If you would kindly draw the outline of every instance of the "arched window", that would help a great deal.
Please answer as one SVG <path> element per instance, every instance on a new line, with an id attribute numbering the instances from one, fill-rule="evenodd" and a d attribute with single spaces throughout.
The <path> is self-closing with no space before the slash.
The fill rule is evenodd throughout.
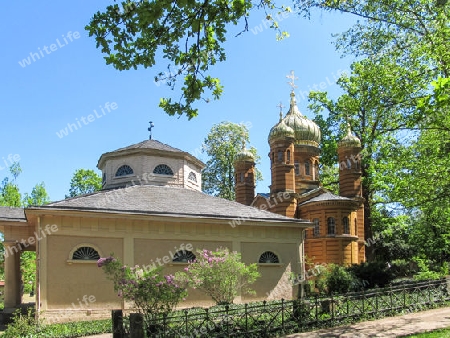
<path id="1" fill-rule="evenodd" d="M 161 164 L 157 166 L 156 166 L 154 170 L 153 171 L 154 174 L 169 175 L 173 176 L 174 174 L 171 168 L 165 164 Z"/>
<path id="2" fill-rule="evenodd" d="M 287 150 L 287 163 L 290 163 L 291 158 L 291 154 L 290 150 Z"/>
<path id="3" fill-rule="evenodd" d="M 342 221 L 343 227 L 343 234 L 350 234 L 349 218 L 347 217 L 343 217 Z"/>
<path id="4" fill-rule="evenodd" d="M 102 186 L 105 185 L 106 181 L 106 173 L 103 173 L 102 176 Z"/>
<path id="5" fill-rule="evenodd" d="M 278 151 L 278 162 L 282 162 L 283 160 L 283 152 L 282 151 Z"/>
<path id="6" fill-rule="evenodd" d="M 242 171 L 240 174 L 240 182 L 244 182 L 244 177 L 245 179 L 244 174 Z"/>
<path id="7" fill-rule="evenodd" d="M 194 182 L 197 182 L 197 178 L 195 173 L 191 171 L 188 176 L 188 180 L 190 180 Z"/>
<path id="8" fill-rule="evenodd" d="M 336 231 L 335 219 L 333 217 L 329 217 L 327 221 L 328 225 L 328 235 L 335 235 Z"/>
<path id="9" fill-rule="evenodd" d="M 310 164 L 309 160 L 308 162 L 307 160 L 305 163 L 305 175 L 311 175 Z"/>
<path id="10" fill-rule="evenodd" d="M 129 166 L 127 165 L 123 165 L 117 169 L 115 176 L 117 177 L 129 175 L 133 174 L 133 169 Z"/>
<path id="11" fill-rule="evenodd" d="M 270 251 L 267 251 L 262 254 L 261 255 L 258 262 L 261 263 L 279 263 L 279 259 L 277 255 Z"/>
<path id="12" fill-rule="evenodd" d="M 316 237 L 320 236 L 320 227 L 319 220 L 320 219 L 316 218 L 313 220 L 314 224 L 314 237 Z"/>
<path id="13" fill-rule="evenodd" d="M 355 217 L 354 222 L 355 237 L 356 236 L 358 235 L 357 226 L 357 220 Z"/>
<path id="14" fill-rule="evenodd" d="M 100 259 L 100 256 L 97 250 L 96 251 L 93 247 L 87 246 L 82 246 L 78 248 L 73 252 L 71 259 L 76 260 L 96 260 Z"/>
<path id="15" fill-rule="evenodd" d="M 175 262 L 181 262 L 186 263 L 194 261 L 196 258 L 195 254 L 190 251 L 186 250 L 179 250 L 181 251 L 177 251 L 174 256 L 172 261 Z"/>
<path id="16" fill-rule="evenodd" d="M 298 175 L 296 176 L 300 175 L 300 167 L 298 162 L 295 162 L 294 165 L 295 171 L 295 175 Z"/>
<path id="17" fill-rule="evenodd" d="M 319 179 L 319 165 L 316 161 L 316 164 L 314 166 L 315 175 L 314 176 L 314 180 L 318 181 Z"/>
<path id="18" fill-rule="evenodd" d="M 351 160 L 349 159 L 346 160 L 347 165 L 347 169 L 351 169 Z"/>

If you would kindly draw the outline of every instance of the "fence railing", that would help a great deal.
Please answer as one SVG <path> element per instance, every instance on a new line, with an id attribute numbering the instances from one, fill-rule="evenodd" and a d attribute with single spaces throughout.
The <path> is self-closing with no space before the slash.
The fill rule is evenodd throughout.
<path id="1" fill-rule="evenodd" d="M 208 309 L 196 308 L 176 311 L 162 316 L 151 323 L 143 323 L 142 315 L 135 315 L 131 317 L 129 329 L 124 329 L 120 323 L 115 322 L 113 338 L 130 337 L 144 337 L 144 329 L 148 337 L 176 338 L 213 337 L 277 337 L 285 334 L 306 331 L 316 328 L 332 326 L 338 324 L 354 322 L 362 319 L 377 318 L 401 313 L 418 311 L 434 307 L 450 301 L 450 278 L 435 281 L 415 282 L 399 286 L 345 294 L 341 295 L 321 296 L 317 295 L 299 300 L 262 302 L 257 302 L 249 304 L 233 304 L 225 306 L 216 306 Z M 116 311 L 112 318 L 119 316 Z"/>

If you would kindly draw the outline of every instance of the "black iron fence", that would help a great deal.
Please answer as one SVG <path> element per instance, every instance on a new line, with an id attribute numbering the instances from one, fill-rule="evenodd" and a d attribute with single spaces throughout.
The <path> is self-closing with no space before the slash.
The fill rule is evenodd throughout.
<path id="1" fill-rule="evenodd" d="M 118 338 L 129 337 L 133 338 L 148 337 L 174 338 L 215 337 L 277 337 L 290 333 L 301 332 L 319 328 L 354 322 L 364 319 L 377 318 L 403 313 L 420 311 L 438 306 L 450 301 L 450 278 L 440 280 L 411 283 L 399 286 L 345 294 L 341 295 L 321 296 L 317 295 L 300 300 L 286 301 L 257 302 L 249 304 L 235 304 L 224 306 L 216 306 L 208 309 L 200 308 L 194 308 L 176 311 L 160 317 L 151 323 L 143 323 L 143 315 L 134 313 L 130 318 L 128 324 L 124 326 L 120 311 L 113 311 L 114 330 L 113 337 Z"/>

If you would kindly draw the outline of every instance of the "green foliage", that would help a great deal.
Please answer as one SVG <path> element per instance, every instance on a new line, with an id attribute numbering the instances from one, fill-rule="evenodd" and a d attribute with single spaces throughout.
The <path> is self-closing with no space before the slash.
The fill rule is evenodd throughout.
<path id="1" fill-rule="evenodd" d="M 23 286 L 24 286 L 23 293 L 30 293 L 35 290 L 36 279 L 36 252 L 26 251 L 21 253 L 21 271 Z"/>
<path id="2" fill-rule="evenodd" d="M 198 250 L 195 261 L 189 263 L 189 266 L 185 268 L 184 272 L 177 272 L 176 279 L 187 283 L 190 287 L 198 289 L 204 292 L 208 295 L 218 304 L 232 304 L 240 289 L 242 294 L 254 294 L 254 291 L 249 288 L 249 285 L 253 284 L 260 275 L 255 264 L 245 265 L 241 260 L 241 255 L 236 252 L 231 252 L 227 249 L 220 248 L 213 252 L 206 250 Z"/>
<path id="3" fill-rule="evenodd" d="M 133 267 L 128 267 L 115 258 L 111 256 L 106 258 L 100 258 L 97 265 L 103 269 L 108 279 L 112 280 L 114 284 L 114 290 L 118 291 L 118 295 L 127 301 L 134 302 L 137 309 L 142 312 L 147 323 L 151 323 L 158 315 L 172 311 L 175 307 L 187 294 L 186 290 L 184 286 L 176 282 L 172 275 L 163 276 L 162 271 L 162 267 L 153 267 L 145 266 L 142 268 L 137 265 Z"/>
<path id="4" fill-rule="evenodd" d="M 93 192 L 101 190 L 102 186 L 102 179 L 94 170 L 88 169 L 79 169 L 75 171 L 75 172 L 71 180 L 69 194 L 66 198 L 73 197 L 85 194 L 93 193 Z"/>
<path id="5" fill-rule="evenodd" d="M 39 332 L 41 331 L 41 327 L 42 323 L 36 321 L 35 317 L 30 308 L 26 314 L 22 314 L 20 309 L 15 311 L 13 318 L 13 323 L 7 326 L 7 328 L 2 336 L 3 338 L 32 337 L 36 337 Z"/>
<path id="6" fill-rule="evenodd" d="M 9 324 L 2 336 L 5 338 L 57 338 L 67 338 L 78 337 L 111 332 L 111 319 L 86 322 L 72 322 L 48 325 L 36 320 L 30 309 L 26 314 L 21 314 L 20 310 L 17 310 L 14 315 L 13 319 L 13 323 Z"/>
<path id="7" fill-rule="evenodd" d="M 17 185 L 16 181 L 22 170 L 19 163 L 13 163 L 9 168 L 10 174 L 12 175 L 12 179 L 8 177 L 4 178 L 0 186 L 0 206 L 21 207 L 22 205 L 21 196 L 18 185 Z"/>
<path id="8" fill-rule="evenodd" d="M 230 200 L 235 200 L 235 196 L 234 167 L 233 163 L 237 153 L 242 150 L 243 144 L 249 143 L 249 133 L 245 124 L 237 124 L 230 122 L 222 122 L 213 126 L 204 141 L 203 150 L 209 157 L 205 168 L 202 173 L 202 177 L 203 191 L 209 194 Z M 254 155 L 256 164 L 259 163 L 259 157 L 255 148 L 251 147 L 249 150 Z M 263 178 L 260 171 L 256 169 L 255 183 Z"/>
<path id="9" fill-rule="evenodd" d="M 359 280 L 359 284 L 365 288 L 371 288 L 378 287 L 383 288 L 390 284 L 394 279 L 396 277 L 393 272 L 386 263 L 378 261 L 376 262 L 368 262 L 360 264 L 355 264 L 347 268 L 347 272 L 348 271 L 355 276 Z"/>
<path id="10" fill-rule="evenodd" d="M 344 267 L 336 264 L 328 264 L 328 270 L 326 274 L 326 289 L 328 293 L 345 293 L 353 290 L 353 289 L 356 284 L 355 276 Z"/>
<path id="11" fill-rule="evenodd" d="M 39 206 L 47 204 L 51 201 L 50 200 L 48 193 L 46 191 L 44 182 L 39 183 L 41 184 L 36 184 L 33 188 L 30 195 L 29 196 L 26 192 L 23 200 L 23 204 L 25 207 L 34 206 Z"/>
<path id="12" fill-rule="evenodd" d="M 427 259 L 420 258 L 415 256 L 414 260 L 418 265 L 419 269 L 419 273 L 413 276 L 415 280 L 436 280 L 448 275 L 449 273 L 449 266 L 447 261 L 441 265 L 436 266 L 433 262 Z"/>

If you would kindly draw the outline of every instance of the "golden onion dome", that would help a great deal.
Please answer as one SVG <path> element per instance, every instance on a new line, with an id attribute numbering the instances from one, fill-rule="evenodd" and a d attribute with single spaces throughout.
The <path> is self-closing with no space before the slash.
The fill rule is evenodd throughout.
<path id="1" fill-rule="evenodd" d="M 348 127 L 347 135 L 344 137 L 342 139 L 338 144 L 339 147 L 361 147 L 361 143 L 360 139 L 356 136 L 352 135 L 352 134 L 350 126 L 349 124 Z"/>
<path id="2" fill-rule="evenodd" d="M 247 161 L 254 162 L 255 160 L 253 153 L 246 149 L 245 147 L 245 143 L 244 142 L 242 149 L 235 155 L 234 162 L 238 162 Z"/>
<path id="3" fill-rule="evenodd" d="M 295 133 L 293 129 L 287 125 L 286 124 L 282 118 L 282 114 L 280 111 L 280 119 L 278 123 L 274 126 L 271 129 L 269 133 L 268 139 L 269 143 L 276 140 L 287 138 L 295 138 Z"/>
<path id="4" fill-rule="evenodd" d="M 319 126 L 311 120 L 301 114 L 297 106 L 294 92 L 291 92 L 290 97 L 291 95 L 290 107 L 289 111 L 283 120 L 287 126 L 294 130 L 295 134 L 295 144 L 310 145 L 318 147 L 321 141 L 321 132 Z"/>

